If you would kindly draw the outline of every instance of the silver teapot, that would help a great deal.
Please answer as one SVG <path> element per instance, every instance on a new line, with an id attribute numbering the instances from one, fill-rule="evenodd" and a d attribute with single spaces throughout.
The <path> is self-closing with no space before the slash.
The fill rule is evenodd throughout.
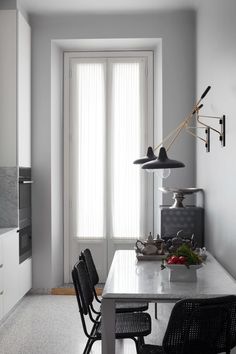
<path id="1" fill-rule="evenodd" d="M 139 240 L 136 241 L 136 252 L 145 255 L 159 255 L 164 254 L 164 241 L 159 238 L 159 234 L 155 240 L 150 231 L 150 233 L 147 239 L 148 240 L 143 241 Z"/>
<path id="2" fill-rule="evenodd" d="M 196 247 L 195 237 L 193 233 L 191 237 L 191 238 L 185 236 L 183 230 L 179 230 L 176 235 L 176 236 L 166 240 L 166 248 L 169 253 L 172 253 L 176 252 L 179 247 L 184 244 L 188 245 L 190 248 L 194 250 Z"/>

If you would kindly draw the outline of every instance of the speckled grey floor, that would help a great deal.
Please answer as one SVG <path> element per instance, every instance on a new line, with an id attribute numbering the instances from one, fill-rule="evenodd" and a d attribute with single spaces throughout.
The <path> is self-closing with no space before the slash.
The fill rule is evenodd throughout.
<path id="1" fill-rule="evenodd" d="M 0 327 L 0 354 L 82 354 L 86 342 L 86 338 L 83 332 L 78 311 L 76 300 L 74 296 L 31 295 L 30 295 L 28 294 L 9 317 Z M 152 334 L 146 338 L 146 343 L 160 343 L 162 338 L 171 309 L 171 305 L 163 304 L 158 305 L 158 320 L 153 320 Z M 118 341 L 118 354 L 135 354 L 136 350 L 132 340 L 125 340 L 123 341 Z M 96 342 L 93 347 L 91 354 L 101 354 L 101 342 Z M 150 304 L 150 311 L 153 315 L 154 304 Z"/>

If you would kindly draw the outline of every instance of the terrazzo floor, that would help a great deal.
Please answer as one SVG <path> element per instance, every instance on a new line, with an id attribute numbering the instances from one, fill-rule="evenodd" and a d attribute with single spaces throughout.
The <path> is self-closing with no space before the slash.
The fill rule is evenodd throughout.
<path id="1" fill-rule="evenodd" d="M 34 295 L 27 295 L 0 327 L 0 354 L 82 354 L 85 346 L 86 340 L 80 320 L 76 298 L 72 296 Z M 153 319 L 152 328 L 152 334 L 145 338 L 146 343 L 161 343 L 162 339 L 170 313 L 172 305 L 168 304 L 158 304 L 158 320 L 154 320 L 154 304 L 150 304 L 150 313 Z M 135 354 L 136 352 L 134 344 L 132 340 L 119 340 L 117 343 L 117 352 L 120 354 Z M 101 342 L 97 341 L 93 346 L 91 354 L 101 354 Z"/>

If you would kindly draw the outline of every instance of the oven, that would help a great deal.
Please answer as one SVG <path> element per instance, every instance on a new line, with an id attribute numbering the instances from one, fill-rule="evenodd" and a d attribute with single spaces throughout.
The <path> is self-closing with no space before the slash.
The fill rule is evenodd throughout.
<path id="1" fill-rule="evenodd" d="M 20 263 L 21 263 L 32 255 L 32 231 L 31 208 L 31 188 L 33 182 L 31 178 L 31 168 L 20 167 L 19 170 L 19 231 L 18 229 L 19 237 L 19 259 Z"/>
<path id="2" fill-rule="evenodd" d="M 33 182 L 31 178 L 31 168 L 26 168 L 20 167 L 19 170 L 19 228 L 21 229 L 29 225 L 31 225 L 31 187 Z"/>

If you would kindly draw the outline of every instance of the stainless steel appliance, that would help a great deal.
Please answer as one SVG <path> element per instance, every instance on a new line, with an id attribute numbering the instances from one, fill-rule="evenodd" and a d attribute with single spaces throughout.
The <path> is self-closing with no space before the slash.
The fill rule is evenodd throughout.
<path id="1" fill-rule="evenodd" d="M 19 259 L 20 263 L 21 263 L 32 255 L 32 230 L 31 207 L 31 187 L 33 182 L 31 178 L 31 168 L 20 167 L 19 170 L 19 231 L 18 229 L 19 235 Z"/>

